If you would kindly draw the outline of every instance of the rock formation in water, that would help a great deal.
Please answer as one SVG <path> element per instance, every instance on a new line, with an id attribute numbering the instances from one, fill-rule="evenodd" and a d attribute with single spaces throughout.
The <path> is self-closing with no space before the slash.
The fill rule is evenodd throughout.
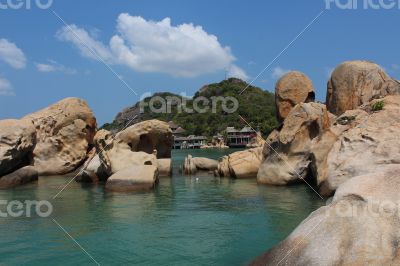
<path id="1" fill-rule="evenodd" d="M 355 61 L 342 63 L 333 73 L 328 85 L 327 106 L 332 115 L 321 105 L 323 112 L 308 112 L 300 111 L 304 106 L 317 105 L 308 103 L 297 105 L 289 114 L 280 130 L 271 134 L 272 146 L 276 152 L 272 152 L 267 142 L 264 150 L 264 160 L 258 175 L 258 182 L 273 184 L 283 184 L 298 172 L 303 177 L 308 177 L 310 181 L 319 188 L 321 194 L 328 196 L 334 194 L 333 202 L 311 214 L 291 235 L 277 246 L 255 260 L 252 265 L 394 265 L 400 264 L 398 242 L 400 236 L 397 232 L 399 220 L 400 158 L 400 145 L 398 138 L 400 131 L 400 105 L 399 82 L 391 78 L 376 64 L 362 61 Z M 279 161 L 276 157 L 283 158 L 293 168 L 292 172 Z M 315 114 L 314 119 L 309 119 L 304 113 Z M 292 124 L 290 134 L 286 134 L 288 124 Z M 291 160 L 289 154 L 293 154 L 295 161 Z"/>
<path id="2" fill-rule="evenodd" d="M 93 182 L 106 181 L 106 189 L 116 191 L 130 191 L 147 190 L 155 186 L 158 181 L 159 176 L 170 176 L 172 173 L 172 162 L 170 158 L 166 158 L 171 156 L 172 142 L 172 133 L 167 123 L 156 120 L 151 120 L 139 123 L 127 128 L 114 136 L 112 133 L 106 130 L 101 130 L 96 133 L 94 140 L 96 154 L 85 166 L 78 180 L 82 182 Z M 157 159 L 157 157 L 165 157 L 161 159 Z"/>
<path id="3" fill-rule="evenodd" d="M 130 146 L 131 150 L 136 152 L 141 151 L 151 153 L 155 150 L 157 151 L 157 158 L 171 158 L 171 148 L 173 144 L 173 139 L 172 132 L 168 124 L 168 123 L 157 120 L 146 120 L 148 121 L 141 122 L 127 128 L 117 134 L 116 139 L 128 144 Z"/>
<path id="4" fill-rule="evenodd" d="M 36 142 L 36 132 L 33 124 L 28 121 L 16 120 L 1 120 L 0 123 L 0 177 L 16 170 L 31 163 Z"/>
<path id="5" fill-rule="evenodd" d="M 194 175 L 198 173 L 206 173 L 213 174 L 216 169 L 217 171 L 218 165 L 218 161 L 207 158 L 199 157 L 192 157 L 192 155 L 188 155 L 185 159 L 184 161 L 183 170 L 184 174 L 190 175 Z"/>
<path id="6" fill-rule="evenodd" d="M 330 127 L 329 117 L 325 105 L 317 103 L 300 103 L 293 108 L 284 121 L 282 128 L 279 133 L 274 132 L 269 141 L 264 147 L 263 156 L 263 160 L 260 166 L 257 176 L 257 182 L 272 185 L 285 185 L 300 181 L 306 178 L 309 173 L 309 166 L 311 162 L 310 155 L 311 151 L 312 141 L 319 136 Z"/>
<path id="7" fill-rule="evenodd" d="M 11 173 L 0 178 L 0 189 L 8 189 L 12 188 L 32 182 L 38 180 L 38 172 L 34 167 L 30 166 L 25 166 Z"/>
<path id="8" fill-rule="evenodd" d="M 296 71 L 291 71 L 283 76 L 279 79 L 276 85 L 275 92 L 275 100 L 277 112 L 277 117 L 280 122 L 286 119 L 288 115 L 293 107 L 300 103 L 313 102 L 315 98 L 315 93 L 313 85 L 311 80 L 303 73 Z"/>
<path id="9" fill-rule="evenodd" d="M 96 120 L 86 102 L 80 99 L 74 98 L 67 98 L 49 107 L 37 112 L 24 117 L 19 120 L 0 120 L 0 183 L 5 184 L 0 187 L 5 188 L 23 184 L 27 182 L 37 180 L 37 175 L 50 175 L 67 174 L 77 169 L 86 159 L 88 150 L 93 143 L 93 139 L 96 129 Z M 33 166 L 29 168 L 21 168 L 25 166 Z"/>
<path id="10" fill-rule="evenodd" d="M 108 178 L 106 185 L 106 189 L 110 191 L 119 192 L 145 191 L 153 189 L 158 181 L 158 171 L 156 166 L 152 165 L 134 165 L 124 169 L 117 172 Z"/>
<path id="11" fill-rule="evenodd" d="M 36 133 L 36 145 L 33 154 L 33 164 L 40 175 L 57 175 L 70 173 L 82 164 L 86 157 L 89 147 L 93 144 L 93 140 L 96 130 L 96 120 L 92 111 L 84 100 L 73 98 L 67 98 L 42 110 L 24 117 L 22 120 L 29 121 L 35 127 Z"/>
<path id="12" fill-rule="evenodd" d="M 71 173 L 81 167 L 77 177 L 77 181 L 84 182 L 104 182 L 119 172 L 124 171 L 120 176 L 124 176 L 124 182 L 120 181 L 120 177 L 111 179 L 113 180 L 112 190 L 125 190 L 125 188 L 117 188 L 126 184 L 132 191 L 136 180 L 139 188 L 143 187 L 143 179 L 152 180 L 153 187 L 157 182 L 159 174 L 163 176 L 170 176 L 172 172 L 171 150 L 173 138 L 168 124 L 157 120 L 146 121 L 132 126 L 115 135 L 105 130 L 96 131 L 96 119 L 85 101 L 75 98 L 67 98 L 42 110 L 26 116 L 19 120 L 0 120 L 0 188 L 10 188 L 37 180 L 38 176 L 49 175 L 59 175 Z M 132 172 L 129 179 L 126 169 L 132 169 L 136 166 L 138 170 Z M 141 176 L 146 173 L 152 176 Z M 156 167 L 155 171 L 148 170 Z"/>
<path id="13" fill-rule="evenodd" d="M 216 172 L 216 174 L 222 177 L 231 177 L 240 179 L 247 178 L 255 178 L 259 169 L 262 159 L 262 153 L 263 147 L 258 147 L 260 148 L 255 148 L 237 152 L 231 154 L 223 157 L 220 161 L 218 165 L 218 169 Z"/>

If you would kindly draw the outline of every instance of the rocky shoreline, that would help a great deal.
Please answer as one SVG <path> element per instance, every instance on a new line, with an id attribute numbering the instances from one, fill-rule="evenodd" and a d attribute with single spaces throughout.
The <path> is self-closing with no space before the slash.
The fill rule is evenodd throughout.
<path id="1" fill-rule="evenodd" d="M 398 242 L 400 238 L 395 226 L 400 222 L 397 208 L 391 208 L 398 202 L 400 159 L 400 145 L 397 139 L 400 132 L 400 83 L 387 75 L 378 65 L 363 61 L 353 61 L 340 64 L 333 73 L 328 85 L 326 105 L 315 103 L 299 103 L 288 113 L 279 132 L 272 133 L 269 144 L 264 147 L 263 158 L 257 177 L 258 183 L 277 185 L 285 185 L 294 182 L 307 182 L 314 186 L 322 197 L 328 197 L 334 195 L 332 203 L 315 211 L 286 239 L 277 246 L 255 260 L 252 265 L 394 265 L 400 263 Z M 368 212 L 372 208 L 374 212 Z"/>
<path id="2" fill-rule="evenodd" d="M 186 157 L 182 171 L 189 176 L 204 172 L 220 177 L 241 178 L 255 178 L 259 184 L 280 186 L 300 183 L 311 186 L 321 198 L 333 197 L 333 201 L 310 215 L 287 239 L 255 260 L 252 265 L 389 265 L 400 264 L 399 250 L 400 236 L 397 229 L 400 222 L 399 210 L 386 203 L 398 203 L 400 187 L 400 145 L 398 141 L 400 134 L 400 82 L 388 76 L 382 68 L 373 63 L 365 61 L 350 61 L 339 65 L 332 74 L 327 86 L 327 97 L 326 104 L 315 102 L 315 91 L 311 80 L 304 74 L 296 71 L 286 74 L 277 82 L 275 94 L 277 118 L 282 124 L 263 141 L 258 139 L 255 147 L 225 156 L 218 161 L 205 158 Z M 40 175 L 61 175 L 77 171 L 76 182 L 104 183 L 107 191 L 125 192 L 150 191 L 157 185 L 159 178 L 172 176 L 171 148 L 173 143 L 172 132 L 167 123 L 156 120 L 149 120 L 127 127 L 115 135 L 106 130 L 98 130 L 95 117 L 85 101 L 77 98 L 67 98 L 42 110 L 26 116 L 18 120 L 0 120 L 0 189 L 9 189 L 37 180 Z M 351 211 L 350 215 L 342 215 L 343 206 Z M 372 207 L 379 215 L 372 215 L 368 210 Z M 384 215 L 394 210 L 397 215 Z"/>
<path id="3" fill-rule="evenodd" d="M 79 170 L 75 178 L 77 182 L 106 182 L 106 189 L 117 191 L 130 191 L 147 190 L 155 186 L 160 176 L 170 176 L 172 171 L 171 154 L 171 148 L 173 140 L 172 133 L 167 123 L 155 120 L 146 121 L 127 128 L 115 136 L 110 132 L 103 130 L 97 131 L 96 119 L 85 101 L 75 98 L 67 98 L 42 110 L 24 117 L 19 120 L 0 120 L 0 189 L 8 189 L 38 180 L 38 176 L 55 175 L 63 175 Z M 139 169 L 126 174 L 126 170 L 132 168 Z"/>
<path id="4" fill-rule="evenodd" d="M 381 67 L 371 62 L 363 61 L 349 61 L 341 64 L 334 71 L 328 83 L 326 104 L 314 102 L 315 93 L 311 80 L 304 74 L 296 71 L 284 75 L 277 83 L 275 93 L 276 97 L 277 117 L 282 125 L 269 135 L 263 147 L 237 152 L 223 158 L 219 162 L 215 175 L 223 177 L 248 178 L 257 178 L 258 184 L 282 186 L 296 183 L 308 185 L 324 200 L 333 195 L 333 201 L 326 206 L 315 211 L 284 241 L 255 260 L 251 265 L 400 265 L 399 248 L 400 236 L 397 230 L 400 220 L 400 212 L 398 202 L 400 187 L 400 144 L 398 140 L 400 133 L 400 82 L 389 77 Z"/>

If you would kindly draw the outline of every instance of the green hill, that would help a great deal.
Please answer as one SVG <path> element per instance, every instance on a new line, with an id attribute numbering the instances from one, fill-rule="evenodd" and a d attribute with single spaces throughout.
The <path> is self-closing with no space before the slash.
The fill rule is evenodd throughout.
<path id="1" fill-rule="evenodd" d="M 248 85 L 245 81 L 232 78 L 218 83 L 207 85 L 201 88 L 192 99 L 187 99 L 186 107 L 192 108 L 195 101 L 200 99 L 199 97 L 210 99 L 214 97 L 232 97 L 236 98 L 239 104 L 236 112 L 230 113 L 223 110 L 221 101 L 217 101 L 215 108 L 215 114 L 212 109 L 212 103 L 207 104 L 208 110 L 203 113 L 188 113 L 184 111 L 180 112 L 179 104 L 173 100 L 170 108 L 171 112 L 167 113 L 153 113 L 147 105 L 142 113 L 139 103 L 120 112 L 112 123 L 103 125 L 102 128 L 116 132 L 124 128 L 130 121 L 130 125 L 146 120 L 153 119 L 157 119 L 168 122 L 173 121 L 185 129 L 188 135 L 203 135 L 209 137 L 221 132 L 229 126 L 240 128 L 247 126 L 245 122 L 241 121 L 240 115 L 249 122 L 253 128 L 259 128 L 265 137 L 278 125 L 275 114 L 274 94 L 257 87 L 249 86 L 243 94 L 239 95 Z M 180 96 L 170 93 L 156 93 L 157 98 L 167 100 L 174 96 L 180 98 Z M 152 104 L 157 110 L 163 107 L 160 101 L 156 101 Z M 202 109 L 207 106 L 201 101 L 197 103 Z M 228 101 L 227 108 L 233 107 L 233 101 Z M 147 104 L 151 101 L 151 96 L 143 100 Z"/>

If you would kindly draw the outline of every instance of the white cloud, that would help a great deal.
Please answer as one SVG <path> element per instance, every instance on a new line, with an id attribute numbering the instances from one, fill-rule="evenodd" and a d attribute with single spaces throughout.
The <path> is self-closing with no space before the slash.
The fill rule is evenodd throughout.
<path id="1" fill-rule="evenodd" d="M 160 21 L 148 21 L 139 16 L 131 16 L 128 14 L 124 13 L 119 15 L 117 22 L 117 34 L 111 38 L 108 45 L 104 44 L 86 30 L 73 25 L 66 26 L 62 28 L 57 32 L 56 36 L 61 40 L 69 42 L 79 49 L 82 55 L 92 59 L 99 60 L 98 56 L 107 63 L 114 64 L 125 65 L 136 71 L 143 72 L 151 72 L 166 73 L 174 76 L 185 77 L 192 77 L 204 74 L 211 73 L 229 68 L 235 60 L 230 48 L 226 46 L 222 46 L 215 35 L 208 34 L 201 26 L 196 26 L 186 23 L 176 26 L 171 25 L 171 18 L 166 18 Z M 239 73 L 239 67 L 235 66 L 236 73 Z M 244 70 L 240 70 L 241 74 L 245 74 Z"/>
<path id="2" fill-rule="evenodd" d="M 15 94 L 14 90 L 12 86 L 9 81 L 5 79 L 0 77 L 0 96 L 14 96 Z"/>
<path id="3" fill-rule="evenodd" d="M 85 30 L 78 27 L 72 24 L 72 25 L 65 26 L 57 32 L 56 36 L 62 41 L 66 41 L 71 43 L 80 50 L 82 56 L 83 56 L 97 60 L 99 60 L 98 56 L 103 60 L 108 61 L 112 61 L 112 55 L 110 51 L 107 47 L 97 40 Z"/>
<path id="4" fill-rule="evenodd" d="M 37 63 L 35 64 L 38 71 L 41 72 L 46 73 L 57 72 L 61 72 L 67 74 L 75 74 L 78 72 L 74 69 L 70 68 L 68 68 L 52 60 L 48 60 L 48 63 Z"/>
<path id="5" fill-rule="evenodd" d="M 0 39 L 0 61 L 3 61 L 8 64 L 12 67 L 18 69 L 20 69 L 25 68 L 26 64 L 26 58 L 24 54 L 21 49 L 18 48 L 15 44 L 11 42 L 6 39 Z"/>
<path id="6" fill-rule="evenodd" d="M 278 79 L 289 72 L 290 72 L 290 70 L 284 69 L 283 68 L 278 66 L 273 69 L 271 74 L 272 78 L 277 79 Z"/>
<path id="7" fill-rule="evenodd" d="M 242 80 L 247 81 L 249 78 L 245 71 L 244 71 L 240 68 L 235 65 L 233 65 L 229 68 L 228 69 L 228 74 L 227 72 L 228 77 L 238 78 Z"/>

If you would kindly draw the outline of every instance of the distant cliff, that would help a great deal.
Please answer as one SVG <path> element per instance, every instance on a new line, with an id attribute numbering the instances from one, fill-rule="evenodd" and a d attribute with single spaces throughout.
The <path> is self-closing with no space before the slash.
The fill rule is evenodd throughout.
<path id="1" fill-rule="evenodd" d="M 192 134 L 197 135 L 212 136 L 224 130 L 229 126 L 240 128 L 247 126 L 240 118 L 241 115 L 244 118 L 255 128 L 259 128 L 266 137 L 277 125 L 275 112 L 274 94 L 257 87 L 249 86 L 241 95 L 240 93 L 249 85 L 241 80 L 232 78 L 218 83 L 210 84 L 202 87 L 195 95 L 192 99 L 186 99 L 186 107 L 190 109 L 193 108 L 193 103 L 198 100 L 206 98 L 210 100 L 208 104 L 208 110 L 203 113 L 196 112 L 190 113 L 183 111 L 179 112 L 179 107 L 177 101 L 172 101 L 171 108 L 171 112 L 163 113 L 154 112 L 150 110 L 149 103 L 153 96 L 158 96 L 157 99 L 167 99 L 174 96 L 180 98 L 181 96 L 170 93 L 157 93 L 152 96 L 145 99 L 144 100 L 146 106 L 141 110 L 139 102 L 132 106 L 125 109 L 118 114 L 112 123 L 105 124 L 102 128 L 113 131 L 118 131 L 122 129 L 129 123 L 129 125 L 150 119 L 156 119 L 168 122 L 172 121 L 185 129 L 188 135 Z M 238 110 L 232 113 L 224 111 L 221 101 L 218 100 L 213 111 L 211 98 L 220 96 L 225 97 L 232 97 L 238 100 Z M 155 101 L 150 105 L 162 108 L 160 101 Z M 198 101 L 199 105 L 205 110 L 204 102 Z M 232 101 L 228 101 L 228 107 L 232 107 Z"/>

